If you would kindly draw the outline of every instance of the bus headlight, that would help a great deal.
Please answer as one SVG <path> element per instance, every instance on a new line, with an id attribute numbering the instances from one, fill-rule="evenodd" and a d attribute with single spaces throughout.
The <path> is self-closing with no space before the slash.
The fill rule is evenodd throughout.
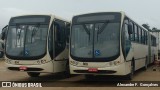
<path id="1" fill-rule="evenodd" d="M 120 61 L 114 61 L 114 65 L 116 65 L 120 64 Z"/>
<path id="2" fill-rule="evenodd" d="M 112 61 L 108 64 L 111 65 L 109 66 L 116 65 L 120 64 L 120 61 Z"/>
<path id="3" fill-rule="evenodd" d="M 78 63 L 77 61 L 70 61 L 70 64 L 75 66 L 79 64 Z"/>
<path id="4" fill-rule="evenodd" d="M 46 60 L 41 60 L 41 63 L 44 64 L 46 63 Z"/>
<path id="5" fill-rule="evenodd" d="M 38 59 L 37 64 L 44 64 L 48 62 L 45 60 L 39 60 Z"/>

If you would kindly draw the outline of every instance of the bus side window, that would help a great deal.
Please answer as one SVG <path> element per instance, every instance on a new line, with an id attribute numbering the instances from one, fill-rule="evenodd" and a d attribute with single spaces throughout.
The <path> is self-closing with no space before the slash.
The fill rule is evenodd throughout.
<path id="1" fill-rule="evenodd" d="M 65 49 L 66 42 L 65 35 L 65 23 L 63 21 L 57 20 L 56 20 L 54 25 L 55 29 L 55 35 L 54 33 L 55 39 L 55 56 L 56 56 L 60 53 Z"/>
<path id="2" fill-rule="evenodd" d="M 144 43 L 146 46 L 146 31 L 144 29 Z"/>
<path id="3" fill-rule="evenodd" d="M 154 44 L 153 40 L 153 36 L 151 34 L 151 46 L 155 46 L 152 44 Z"/>
<path id="4" fill-rule="evenodd" d="M 134 35 L 134 26 L 132 21 L 130 21 L 129 24 L 131 26 L 130 30 L 131 28 L 130 32 L 131 30 L 131 34 L 129 34 L 129 38 L 132 42 L 133 41 L 135 40 Z M 128 29 L 129 29 L 129 28 L 128 27 Z"/>
<path id="5" fill-rule="evenodd" d="M 141 43 L 141 28 L 139 26 L 138 31 L 139 29 L 139 43 Z"/>
<path id="6" fill-rule="evenodd" d="M 123 32 L 123 36 L 124 34 L 123 39 L 123 45 L 124 55 L 125 59 L 128 54 L 131 46 L 131 41 L 130 36 L 128 30 L 129 32 L 128 24 L 129 26 L 128 19 L 126 19 L 125 21 L 124 19 Z"/>
<path id="7" fill-rule="evenodd" d="M 135 41 L 138 42 L 138 38 L 137 31 L 138 29 L 136 24 L 134 24 L 134 30 L 135 34 L 134 32 L 135 36 L 134 34 L 135 38 Z"/>
<path id="8" fill-rule="evenodd" d="M 145 44 L 144 37 L 144 30 L 142 28 L 142 44 Z"/>
<path id="9" fill-rule="evenodd" d="M 156 41 L 156 37 L 154 37 L 154 42 L 155 48 L 157 46 Z"/>
<path id="10" fill-rule="evenodd" d="M 146 31 L 146 46 L 148 43 L 148 33 Z"/>
<path id="11" fill-rule="evenodd" d="M 129 40 L 128 27 L 127 23 L 126 25 L 125 23 L 125 39 L 128 40 Z"/>

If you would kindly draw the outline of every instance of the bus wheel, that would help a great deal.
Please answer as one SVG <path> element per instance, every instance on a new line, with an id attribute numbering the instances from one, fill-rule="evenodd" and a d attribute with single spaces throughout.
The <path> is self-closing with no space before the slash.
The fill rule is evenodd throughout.
<path id="1" fill-rule="evenodd" d="M 67 77 L 67 78 L 71 76 L 70 73 L 69 64 L 66 65 L 66 70 L 64 72 L 65 77 Z"/>
<path id="2" fill-rule="evenodd" d="M 147 62 L 148 58 L 147 56 L 145 62 L 144 70 L 147 70 L 148 66 Z"/>
<path id="3" fill-rule="evenodd" d="M 134 69 L 134 64 L 132 60 L 131 64 L 131 68 L 129 69 L 131 69 L 129 74 L 127 75 L 126 79 L 128 80 L 132 80 L 133 79 Z"/>
<path id="4" fill-rule="evenodd" d="M 153 61 L 153 65 L 156 60 L 156 55 L 154 55 Z"/>
<path id="5" fill-rule="evenodd" d="M 93 80 L 94 76 L 95 75 L 85 75 L 85 78 L 88 80 Z"/>
<path id="6" fill-rule="evenodd" d="M 35 72 L 27 72 L 27 74 L 31 77 L 38 77 L 40 74 L 41 73 Z"/>

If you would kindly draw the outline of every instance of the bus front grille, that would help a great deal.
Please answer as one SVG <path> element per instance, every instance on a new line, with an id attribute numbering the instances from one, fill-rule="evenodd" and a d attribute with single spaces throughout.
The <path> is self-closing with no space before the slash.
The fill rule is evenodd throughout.
<path id="1" fill-rule="evenodd" d="M 25 70 L 23 71 L 42 71 L 44 69 L 38 68 L 29 68 L 29 67 Z M 22 71 L 18 68 L 20 67 L 8 67 L 9 70 L 18 71 Z"/>
<path id="2" fill-rule="evenodd" d="M 110 70 L 99 70 L 96 72 L 90 72 L 87 70 L 74 70 L 74 72 L 79 73 L 95 73 L 108 74 L 116 73 L 116 71 Z"/>

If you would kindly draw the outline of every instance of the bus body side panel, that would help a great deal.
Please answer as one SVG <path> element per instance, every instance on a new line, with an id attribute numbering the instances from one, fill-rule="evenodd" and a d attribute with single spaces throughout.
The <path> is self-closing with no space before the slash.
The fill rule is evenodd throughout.
<path id="1" fill-rule="evenodd" d="M 54 72 L 56 73 L 57 72 L 61 72 L 66 70 L 66 66 L 68 63 L 67 64 L 68 60 L 68 50 L 66 47 L 65 50 L 56 57 L 54 61 Z"/>
<path id="2" fill-rule="evenodd" d="M 134 54 L 135 66 L 135 70 L 137 70 L 145 66 L 146 56 L 148 56 L 148 46 L 147 45 L 143 45 L 138 43 L 134 43 L 132 44 L 134 49 Z"/>

